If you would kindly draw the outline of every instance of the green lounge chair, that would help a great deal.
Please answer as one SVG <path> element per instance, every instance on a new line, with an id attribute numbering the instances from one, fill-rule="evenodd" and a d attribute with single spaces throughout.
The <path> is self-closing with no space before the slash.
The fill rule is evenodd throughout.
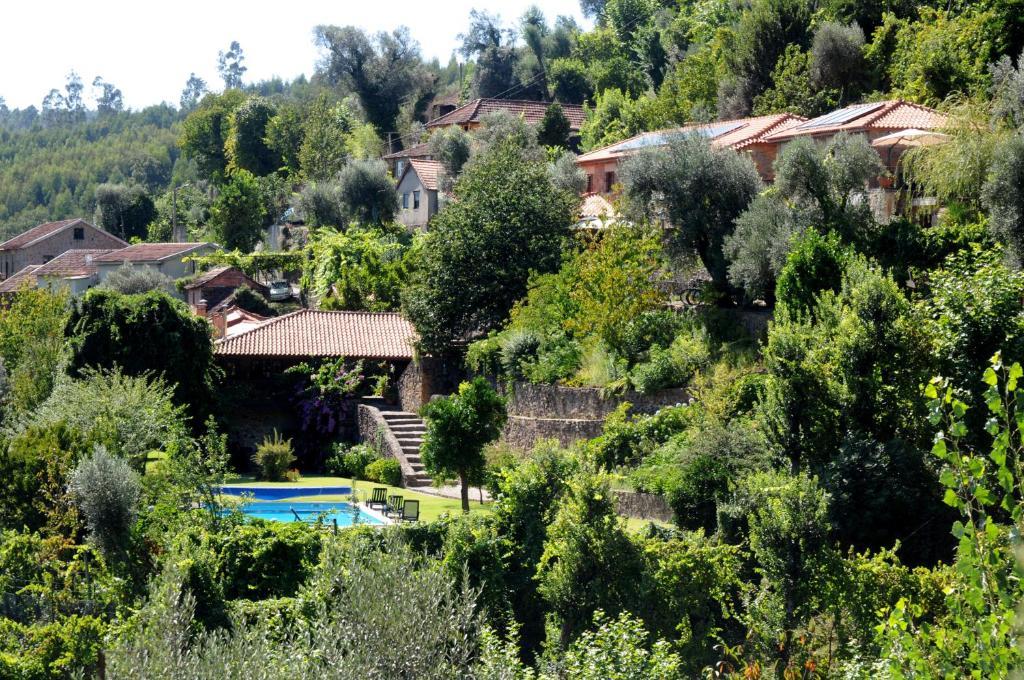
<path id="1" fill-rule="evenodd" d="M 378 505 L 382 510 L 387 508 L 387 488 L 383 487 L 379 487 L 373 489 L 371 498 L 364 504 L 371 509 Z"/>
<path id="2" fill-rule="evenodd" d="M 405 500 L 403 506 L 400 518 L 401 521 L 417 522 L 419 518 L 419 500 Z"/>
<path id="3" fill-rule="evenodd" d="M 384 513 L 387 517 L 401 515 L 403 503 L 403 496 L 399 495 L 392 495 L 388 497 L 388 503 Z"/>

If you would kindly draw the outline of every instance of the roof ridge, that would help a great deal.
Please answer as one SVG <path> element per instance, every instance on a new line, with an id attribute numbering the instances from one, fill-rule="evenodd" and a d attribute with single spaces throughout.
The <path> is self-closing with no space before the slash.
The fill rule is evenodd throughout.
<path id="1" fill-rule="evenodd" d="M 306 308 L 301 308 L 292 312 L 273 318 L 267 322 L 227 338 L 223 338 L 216 341 L 217 344 L 224 344 L 230 341 L 233 341 L 255 331 L 275 324 L 303 313 L 312 311 Z"/>
<path id="2" fill-rule="evenodd" d="M 894 100 L 883 100 L 881 108 L 880 106 L 874 115 L 869 114 L 864 122 L 865 125 L 869 125 L 873 123 L 883 116 L 888 114 L 897 107 L 904 103 L 902 99 L 898 98 Z"/>

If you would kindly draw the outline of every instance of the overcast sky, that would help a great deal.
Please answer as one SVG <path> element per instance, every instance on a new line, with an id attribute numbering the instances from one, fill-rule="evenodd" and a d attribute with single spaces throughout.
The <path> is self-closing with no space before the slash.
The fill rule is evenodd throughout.
<path id="1" fill-rule="evenodd" d="M 215 0 L 171 0 L 159 3 L 140 0 L 19 0 L 4 4 L 0 35 L 0 95 L 11 108 L 38 107 L 50 88 L 62 88 L 68 71 L 76 70 L 86 85 L 87 103 L 92 107 L 92 81 L 97 74 L 122 89 L 125 105 L 135 109 L 166 100 L 176 105 L 183 87 L 191 71 L 205 79 L 213 90 L 222 87 L 216 69 L 217 53 L 235 39 L 241 43 L 246 59 L 246 83 L 276 76 L 289 79 L 303 73 L 311 75 L 319 54 L 312 43 L 312 28 L 319 24 L 354 25 L 373 31 L 408 25 L 425 58 L 437 57 L 446 63 L 456 46 L 456 35 L 466 29 L 470 9 L 477 8 L 500 14 L 505 24 L 512 24 L 530 4 L 539 4 L 551 22 L 559 14 L 571 15 L 584 25 L 577 0 L 339 0 L 250 0 L 246 2 Z"/>

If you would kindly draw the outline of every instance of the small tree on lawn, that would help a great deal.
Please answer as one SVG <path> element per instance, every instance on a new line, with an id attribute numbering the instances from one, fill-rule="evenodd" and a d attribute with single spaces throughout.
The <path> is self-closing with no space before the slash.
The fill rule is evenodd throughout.
<path id="1" fill-rule="evenodd" d="M 424 465 L 430 474 L 442 476 L 458 476 L 461 484 L 461 499 L 464 512 L 469 512 L 469 483 L 472 478 L 479 478 L 485 463 L 483 448 L 498 437 L 507 417 L 504 401 L 484 378 L 478 377 L 471 382 L 463 382 L 456 394 L 430 402 L 420 411 L 426 422 L 426 431 L 422 451 Z"/>

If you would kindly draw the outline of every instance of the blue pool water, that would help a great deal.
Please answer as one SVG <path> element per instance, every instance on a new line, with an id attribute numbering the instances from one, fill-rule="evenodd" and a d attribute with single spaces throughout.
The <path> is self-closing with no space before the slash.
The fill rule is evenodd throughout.
<path id="1" fill-rule="evenodd" d="M 303 522 L 314 523 L 319 519 L 331 526 L 336 519 L 339 527 L 347 527 L 355 525 L 382 525 L 383 521 L 346 502 L 304 502 L 300 503 L 278 502 L 257 502 L 245 504 L 239 508 L 241 512 L 250 517 L 273 521 L 288 522 Z"/>
<path id="2" fill-rule="evenodd" d="M 298 487 L 234 486 L 221 486 L 221 493 L 227 495 L 251 497 L 256 500 L 279 500 L 288 498 L 325 495 L 350 495 L 352 490 L 350 486 Z"/>

